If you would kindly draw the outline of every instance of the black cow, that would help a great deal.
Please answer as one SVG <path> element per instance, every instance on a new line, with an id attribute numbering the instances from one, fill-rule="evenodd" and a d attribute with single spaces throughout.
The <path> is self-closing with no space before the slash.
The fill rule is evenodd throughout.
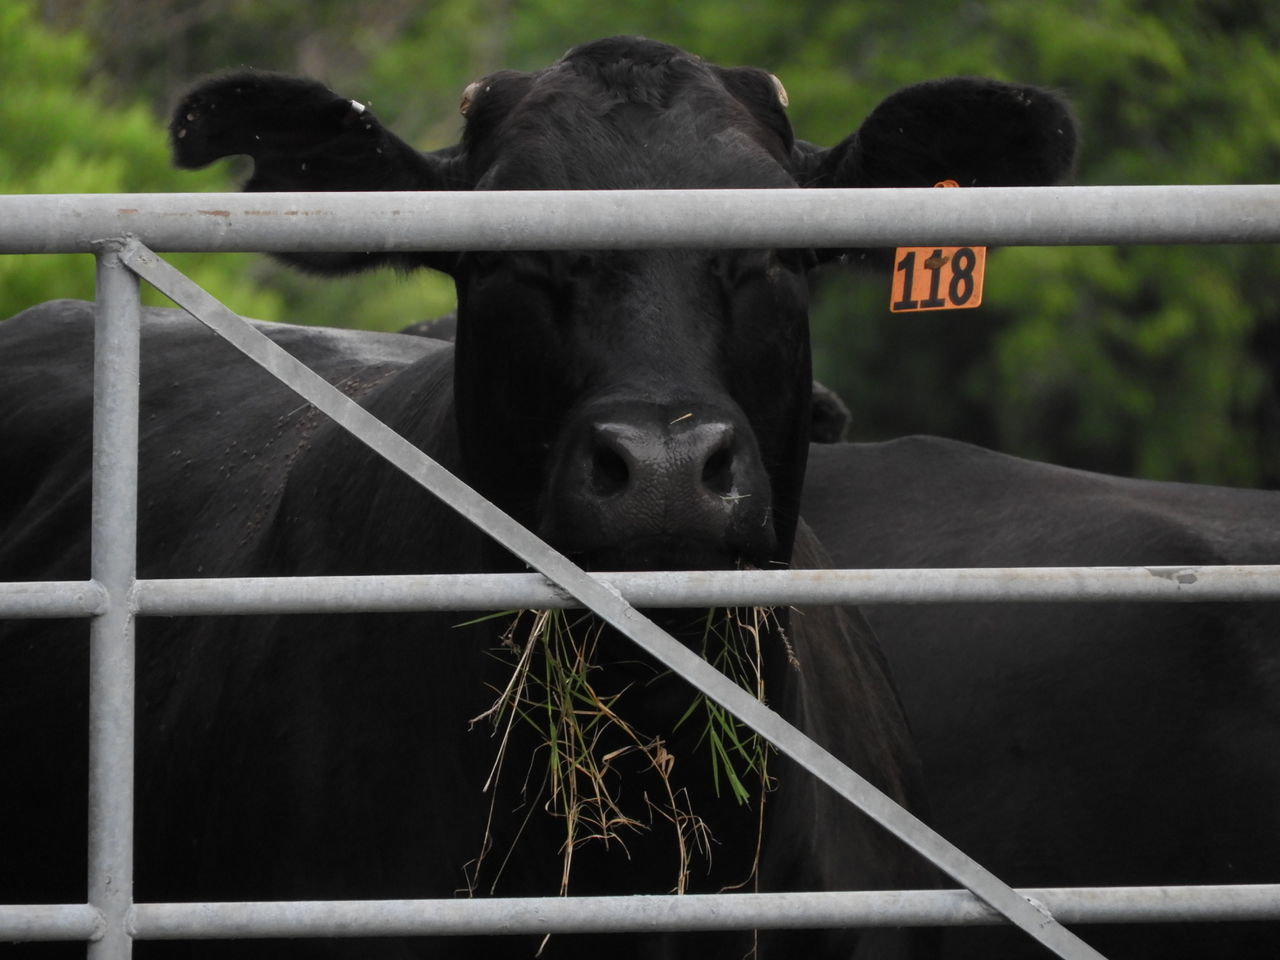
<path id="1" fill-rule="evenodd" d="M 923 762 L 928 795 L 939 830 L 1011 884 L 1027 887 L 1277 883 L 1280 879 L 1280 607 L 1274 604 L 1085 604 L 877 606 L 865 611 L 890 660 Z M 1271 564 L 1280 561 L 1280 493 L 1116 478 L 1021 460 L 952 441 L 912 437 L 887 443 L 813 446 L 802 509 L 840 567 L 951 567 L 1080 565 L 1173 567 L 1220 564 Z M 1280 937 L 1278 924 L 1100 926 L 1084 933 L 1089 942 L 1113 957 L 1274 957 Z M 1001 931 L 948 932 L 946 957 L 1039 957 L 1042 953 Z"/>
<path id="2" fill-rule="evenodd" d="M 808 566 L 818 557 L 797 513 L 806 460 L 810 388 L 805 278 L 810 252 L 726 249 L 716 251 L 288 256 L 303 268 L 334 273 L 383 264 L 441 268 L 454 276 L 460 297 L 457 347 L 420 338 L 263 325 L 273 338 L 559 548 L 593 569 Z M 143 620 L 140 626 L 137 899 L 391 898 L 449 896 L 465 887 L 506 895 L 555 894 L 561 887 L 564 827 L 541 809 L 547 759 L 527 724 L 517 723 L 495 794 L 482 792 L 498 747 L 483 723 L 469 728 L 511 676 L 510 656 L 491 622 L 457 627 L 468 615 Z M 794 139 L 776 81 L 757 69 L 721 69 L 661 43 L 621 38 L 581 46 L 539 73 L 498 72 L 468 90 L 461 144 L 422 155 L 389 133 L 368 110 L 310 80 L 245 72 L 202 82 L 179 104 L 171 131 L 178 163 L 195 167 L 235 153 L 255 159 L 249 190 L 757 187 L 1047 183 L 1070 168 L 1074 129 L 1063 103 L 1036 89 L 971 79 L 931 82 L 894 94 L 845 142 L 828 151 Z M 513 560 L 180 312 L 149 309 L 144 322 L 139 572 L 144 577 L 516 570 Z M 573 893 L 663 892 L 678 885 L 679 851 L 652 768 L 665 767 L 714 836 L 709 857 L 692 850 L 686 890 L 920 887 L 931 874 L 870 823 L 780 761 L 763 811 L 715 788 L 700 723 L 676 724 L 692 700 L 688 688 L 606 635 L 592 681 L 614 710 L 663 749 L 609 758 L 629 815 L 650 822 L 625 843 L 586 844 L 574 853 L 568 888 Z M 2 325 L 0 577 L 17 580 L 86 578 L 90 304 L 55 301 Z M 3 790 L 5 843 L 0 900 L 83 900 L 84 626 L 9 624 L 0 640 L 0 741 L 21 784 Z M 898 705 L 873 642 L 855 618 L 816 612 L 760 633 L 766 694 L 776 708 L 896 797 L 916 803 L 915 763 Z M 746 934 L 723 937 L 552 938 L 547 955 L 742 956 L 753 944 Z M 902 955 L 907 939 L 832 931 L 761 938 L 761 951 L 783 956 Z M 533 941 L 338 943 L 332 951 L 362 956 L 530 955 Z M 687 643 L 701 643 L 700 614 L 663 616 Z"/>

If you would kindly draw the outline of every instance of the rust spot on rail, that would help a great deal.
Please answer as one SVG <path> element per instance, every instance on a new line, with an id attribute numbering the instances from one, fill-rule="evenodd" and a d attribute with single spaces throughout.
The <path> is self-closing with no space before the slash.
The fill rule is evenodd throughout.
<path id="1" fill-rule="evenodd" d="M 268 217 L 273 217 L 284 216 L 288 217 L 307 216 L 317 216 L 326 215 L 330 211 L 322 210 L 273 210 L 252 209 L 243 211 L 245 216 Z"/>
<path id="2" fill-rule="evenodd" d="M 231 215 L 229 211 L 225 210 L 198 210 L 197 213 L 204 215 L 222 217 L 230 217 Z"/>

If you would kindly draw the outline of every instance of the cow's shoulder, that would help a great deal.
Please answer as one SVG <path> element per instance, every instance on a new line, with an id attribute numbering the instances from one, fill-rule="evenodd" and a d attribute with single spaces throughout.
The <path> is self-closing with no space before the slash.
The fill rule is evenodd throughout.
<path id="1" fill-rule="evenodd" d="M 60 299 L 37 304 L 0 323 L 0 344 L 4 345 L 6 368 L 15 372 L 0 388 L 9 394 L 17 394 L 14 378 L 63 377 L 57 386 L 79 386 L 91 393 L 92 385 L 80 374 L 91 368 L 96 304 L 84 300 Z M 401 368 L 439 351 L 452 352 L 446 345 L 428 339 L 367 330 L 310 326 L 249 320 L 256 329 L 321 374 L 362 367 Z M 233 361 L 238 355 L 220 338 L 184 310 L 150 307 L 142 309 L 141 328 L 144 370 L 171 368 L 203 355 L 207 360 L 192 365 L 225 382 L 233 382 L 252 365 Z"/>
<path id="2" fill-rule="evenodd" d="M 1125 478 L 1024 459 L 943 438 L 916 436 L 880 443 L 812 446 L 803 509 L 837 562 L 851 565 L 1000 566 L 1257 563 L 1274 562 L 1280 553 L 1280 492 Z"/>
<path id="3" fill-rule="evenodd" d="M 139 436 L 139 559 L 142 570 L 170 576 L 244 572 L 254 551 L 273 550 L 267 534 L 290 482 L 298 473 L 332 472 L 331 446 L 347 457 L 355 444 L 313 407 L 182 310 L 146 307 L 142 313 Z M 6 359 L 6 376 L 0 384 L 0 428 L 6 438 L 5 459 L 23 468 L 0 471 L 0 572 L 22 579 L 34 576 L 86 577 L 91 463 L 95 304 L 64 299 L 40 304 L 0 324 L 0 351 Z M 453 346 L 419 337 L 252 321 L 254 327 L 352 398 L 392 420 L 397 410 L 419 403 L 425 433 L 439 432 L 446 418 Z M 55 519 L 67 529 L 54 557 L 45 529 Z M 399 375 L 412 367 L 409 384 L 398 384 Z M 420 401 L 427 394 L 440 398 L 432 404 Z"/>

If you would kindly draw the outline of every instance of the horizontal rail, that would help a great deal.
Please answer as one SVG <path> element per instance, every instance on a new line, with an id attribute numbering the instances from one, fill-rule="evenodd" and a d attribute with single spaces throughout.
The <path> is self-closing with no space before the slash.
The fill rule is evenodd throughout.
<path id="1" fill-rule="evenodd" d="M 258 937 L 343 937 L 689 931 L 842 927 L 995 925 L 1006 921 L 966 890 L 927 890 L 661 896 L 355 901 L 147 903 L 134 905 L 130 931 L 136 939 L 216 939 Z M 1044 907 L 1063 923 L 1264 921 L 1280 919 L 1280 884 L 1183 887 L 1107 887 L 1022 889 L 1017 892 Z M 100 935 L 101 916 L 88 905 L 0 905 L 0 941 L 88 940 Z"/>
<path id="2" fill-rule="evenodd" d="M 1046 602 L 1203 602 L 1280 600 L 1280 565 L 1230 566 L 1088 567 L 749 571 L 681 571 L 606 573 L 598 576 L 638 607 L 687 607 L 763 605 L 809 606 L 926 603 Z M 468 574 L 460 575 L 423 575 L 139 580 L 133 592 L 133 612 L 142 616 L 223 615 L 352 612 L 470 611 L 578 607 L 582 604 L 538 574 Z M 106 593 L 93 582 L 0 583 L 0 617 L 28 618 L 96 615 Z"/>
<path id="3" fill-rule="evenodd" d="M 396 251 L 482 249 L 722 248 L 728 235 L 736 247 L 856 247 L 935 243 L 1050 245 L 1280 242 L 1280 185 L 1257 185 L 987 188 L 971 190 L 899 189 L 850 190 L 846 189 L 430 192 L 13 195 L 0 197 L 0 253 L 91 252 L 94 241 L 129 235 L 158 251 Z"/>
<path id="4" fill-rule="evenodd" d="M 97 616 L 106 610 L 107 596 L 105 589 L 95 581 L 46 581 L 42 582 L 0 582 L 0 617 L 25 618 L 69 618 Z"/>
<path id="5" fill-rule="evenodd" d="M 139 939 L 186 937 L 433 935 L 691 931 L 758 929 L 995 924 L 1007 921 L 966 890 L 757 894 L 470 900 L 282 903 L 136 905 L 135 934 Z M 1153 922 L 1222 919 L 1280 919 L 1280 884 L 1251 887 L 1044 889 L 1018 892 L 1049 909 L 1061 923 Z"/>
<path id="6" fill-rule="evenodd" d="M 1280 600 L 1280 565 L 1183 567 L 744 571 L 682 571 L 598 574 L 600 578 L 637 607 L 688 607 L 762 605 L 794 606 L 974 602 Z M 537 574 L 477 575 L 139 581 L 135 602 L 139 615 L 440 610 L 488 610 L 581 607 L 578 601 Z"/>
<path id="7" fill-rule="evenodd" d="M 0 943 L 56 940 L 69 941 L 94 941 L 101 938 L 105 925 L 104 917 L 94 906 L 86 904 L 0 905 Z"/>
<path id="8" fill-rule="evenodd" d="M 756 604 L 807 607 L 830 604 L 941 603 L 1229 602 L 1233 600 L 1280 600 L 1280 564 L 1253 566 L 1175 567 L 992 567 L 945 570 L 767 570 L 600 573 L 599 577 L 636 607 L 739 607 Z M 434 576 L 230 577 L 217 580 L 139 580 L 133 591 L 133 612 L 141 616 L 164 617 L 291 613 L 390 613 L 420 611 L 477 611 L 582 607 L 578 601 L 537 573 L 460 573 Z M 106 593 L 93 581 L 0 583 L 0 617 L 85 617 L 100 614 Z"/>

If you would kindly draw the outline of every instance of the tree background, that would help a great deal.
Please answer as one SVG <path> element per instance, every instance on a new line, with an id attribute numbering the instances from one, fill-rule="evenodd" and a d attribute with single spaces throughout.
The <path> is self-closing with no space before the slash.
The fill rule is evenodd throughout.
<path id="1" fill-rule="evenodd" d="M 1077 184 L 1260 183 L 1280 180 L 1280 5 L 1271 0 L 1080 0 L 1073 2 L 894 0 L 639 0 L 625 5 L 577 0 L 370 0 L 358 5 L 329 0 L 8 0 L 0 12 L 0 192 L 20 193 L 230 190 L 243 170 L 232 162 L 193 175 L 168 168 L 163 118 L 178 93 L 199 74 L 243 65 L 307 73 L 368 104 L 406 139 L 425 150 L 452 143 L 460 130 L 457 101 L 465 84 L 496 68 L 538 69 L 584 39 L 635 32 L 672 42 L 719 63 L 761 65 L 784 79 L 798 136 L 827 145 L 844 137 L 885 95 L 910 82 L 947 74 L 980 74 L 1057 88 L 1074 102 L 1084 137 Z M 958 313 L 891 315 L 886 278 L 829 269 L 817 277 L 814 316 L 816 374 L 843 395 L 854 413 L 853 440 L 875 440 L 912 433 L 938 433 L 1038 459 L 1135 476 L 1280 487 L 1280 285 L 1272 246 L 1009 248 L 992 255 L 983 308 Z M 246 315 L 391 329 L 450 310 L 453 291 L 444 277 L 384 274 L 330 281 L 294 275 L 261 256 L 175 257 L 199 281 Z M 92 271 L 84 257 L 0 257 L 0 317 L 55 296 L 92 296 Z"/>

